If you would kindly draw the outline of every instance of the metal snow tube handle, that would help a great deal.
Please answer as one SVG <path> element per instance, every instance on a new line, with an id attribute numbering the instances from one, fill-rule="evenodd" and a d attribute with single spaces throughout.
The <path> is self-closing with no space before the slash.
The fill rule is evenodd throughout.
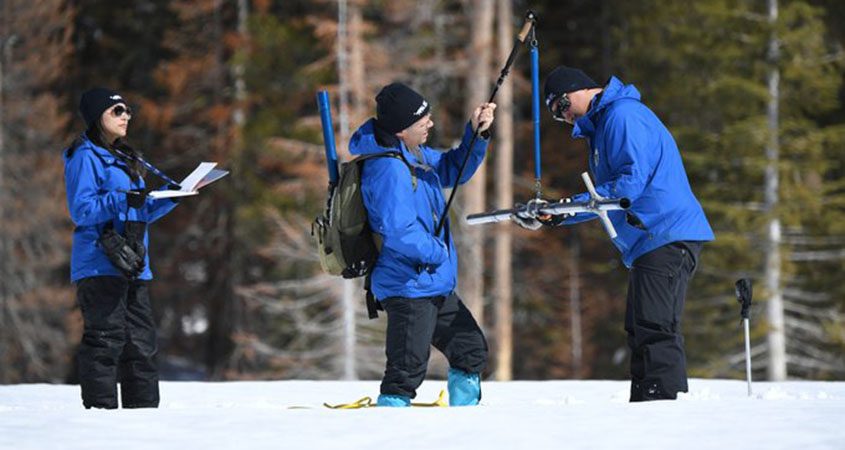
<path id="1" fill-rule="evenodd" d="M 588 173 L 584 172 L 582 178 L 591 197 L 589 201 L 576 203 L 558 203 L 550 204 L 539 209 L 538 215 L 552 215 L 586 213 L 596 214 L 602 222 L 611 239 L 615 239 L 617 235 L 616 231 L 606 212 L 616 210 L 627 210 L 632 205 L 629 198 L 607 199 L 597 193 Z M 506 210 L 499 210 L 487 213 L 482 213 L 470 215 L 466 218 L 468 224 L 472 225 L 490 223 L 510 220 L 511 216 L 525 210 L 525 206 Z"/>
<path id="2" fill-rule="evenodd" d="M 618 236 L 615 228 L 610 220 L 606 210 L 597 210 L 596 213 L 604 226 L 610 238 L 614 239 Z M 606 199 L 597 193 L 588 172 L 583 172 L 581 175 L 589 193 L 594 201 L 602 201 Z"/>
<path id="3" fill-rule="evenodd" d="M 630 207 L 631 201 L 625 197 L 620 199 L 613 199 L 591 200 L 587 202 L 579 203 L 556 203 L 539 209 L 539 215 L 546 215 L 575 214 L 582 213 L 594 213 L 592 214 L 606 213 L 607 211 L 626 210 Z"/>
<path id="4" fill-rule="evenodd" d="M 335 186 L 339 180 L 338 163 L 331 113 L 331 109 L 329 100 L 328 91 L 322 90 L 317 92 L 317 101 L 321 119 L 322 130 L 326 155 L 329 180 L 331 186 Z"/>
<path id="5" fill-rule="evenodd" d="M 629 199 L 625 198 L 619 199 L 605 199 L 597 201 L 593 200 L 587 202 L 569 203 L 557 203 L 551 204 L 538 210 L 538 215 L 553 215 L 586 213 L 597 214 L 617 210 L 625 210 L 629 208 L 631 203 Z M 518 208 L 498 210 L 486 213 L 481 213 L 469 215 L 466 219 L 468 224 L 475 225 L 507 221 L 511 219 L 511 216 L 526 209 L 522 207 Z"/>

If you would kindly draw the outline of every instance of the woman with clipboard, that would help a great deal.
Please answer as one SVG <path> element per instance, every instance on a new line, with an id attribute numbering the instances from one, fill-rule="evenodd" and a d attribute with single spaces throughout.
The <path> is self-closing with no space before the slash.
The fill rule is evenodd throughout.
<path id="1" fill-rule="evenodd" d="M 70 216 L 75 225 L 71 261 L 71 281 L 77 284 L 77 300 L 83 316 L 84 330 L 78 354 L 79 374 L 84 408 L 118 408 L 117 386 L 120 382 L 121 403 L 124 408 L 158 407 L 159 401 L 156 330 L 149 295 L 149 283 L 153 277 L 149 265 L 147 225 L 167 214 L 177 205 L 175 199 L 157 199 L 150 195 L 143 179 L 148 168 L 171 183 L 172 181 L 141 159 L 141 154 L 124 142 L 133 112 L 119 94 L 105 88 L 93 88 L 82 94 L 79 109 L 87 128 L 64 153 L 66 193 Z M 172 184 L 168 189 L 180 189 Z"/>

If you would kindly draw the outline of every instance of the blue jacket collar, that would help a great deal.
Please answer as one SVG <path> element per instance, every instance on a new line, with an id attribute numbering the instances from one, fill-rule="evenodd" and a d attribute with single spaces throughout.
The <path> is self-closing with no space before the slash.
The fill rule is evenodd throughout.
<path id="1" fill-rule="evenodd" d="M 595 133 L 596 128 L 602 111 L 606 109 L 610 104 L 619 99 L 628 98 L 639 101 L 641 97 L 639 92 L 634 85 L 625 85 L 616 76 L 611 76 L 607 83 L 597 104 L 591 106 L 587 113 L 576 121 L 573 127 L 572 138 L 592 137 Z"/>
<path id="2" fill-rule="evenodd" d="M 393 151 L 401 151 L 401 149 L 388 147 L 381 147 L 376 140 L 374 126 L 374 119 L 371 118 L 357 129 L 349 141 L 349 150 L 351 154 L 356 156 Z"/>
<path id="3" fill-rule="evenodd" d="M 76 151 L 85 149 L 89 149 L 106 164 L 110 164 L 123 163 L 105 148 L 101 147 L 90 140 L 86 133 L 82 132 L 81 136 L 82 143 L 77 147 Z"/>
<path id="4" fill-rule="evenodd" d="M 407 149 L 403 142 L 399 141 L 399 147 L 384 147 L 378 144 L 375 136 L 374 119 L 371 118 L 356 130 L 349 142 L 349 150 L 351 154 L 355 156 L 387 152 L 400 152 L 408 162 L 421 167 L 425 167 L 425 161 L 418 161 L 414 154 Z M 425 146 L 421 146 L 420 150 L 423 155 L 425 152 Z"/>

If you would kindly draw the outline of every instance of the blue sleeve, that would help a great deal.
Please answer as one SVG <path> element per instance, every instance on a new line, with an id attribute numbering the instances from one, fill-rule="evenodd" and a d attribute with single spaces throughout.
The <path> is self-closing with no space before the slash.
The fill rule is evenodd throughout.
<path id="1" fill-rule="evenodd" d="M 466 183 L 481 164 L 485 156 L 488 142 L 479 135 L 473 145 L 472 149 L 468 148 L 474 133 L 470 123 L 467 123 L 462 141 L 460 145 L 454 149 L 445 152 L 439 160 L 435 168 L 441 181 L 444 185 L 453 186 L 463 160 L 466 156 L 467 152 L 471 152 L 464 171 L 461 177 L 460 184 Z"/>
<path id="2" fill-rule="evenodd" d="M 115 191 L 102 191 L 100 186 L 103 169 L 98 159 L 86 151 L 76 151 L 73 157 L 66 161 L 65 168 L 65 181 L 68 207 L 72 221 L 78 226 L 88 226 L 112 220 L 127 208 L 126 194 Z"/>
<path id="3" fill-rule="evenodd" d="M 652 160 L 654 156 L 651 141 L 651 133 L 645 117 L 637 113 L 636 107 L 619 108 L 608 116 L 604 132 L 605 153 L 610 174 L 609 180 L 596 186 L 596 192 L 602 197 L 611 199 L 622 198 L 627 198 L 633 203 L 642 195 L 653 168 Z M 597 217 L 590 213 L 582 213 L 566 220 L 564 224 L 574 224 Z M 581 202 L 589 200 L 589 193 L 583 192 L 572 197 L 574 202 Z"/>
<path id="4" fill-rule="evenodd" d="M 365 162 L 366 171 L 362 181 L 362 193 L 369 217 L 369 222 L 372 230 L 383 236 L 383 246 L 422 265 L 440 265 L 448 259 L 448 252 L 444 243 L 433 236 L 433 231 L 427 231 L 419 219 L 415 209 L 414 194 L 411 175 L 406 165 L 400 160 L 393 158 L 378 158 Z"/>

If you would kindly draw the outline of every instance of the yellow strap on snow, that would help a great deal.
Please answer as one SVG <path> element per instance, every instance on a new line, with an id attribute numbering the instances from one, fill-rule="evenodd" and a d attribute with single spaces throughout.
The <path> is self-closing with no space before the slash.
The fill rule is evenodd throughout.
<path id="1" fill-rule="evenodd" d="M 416 407 L 447 407 L 448 404 L 445 398 L 446 392 L 445 390 L 441 390 L 438 397 L 435 401 L 428 403 L 419 403 L 417 402 L 411 403 L 411 406 Z"/>
<path id="2" fill-rule="evenodd" d="M 371 397 L 364 397 L 354 402 L 333 405 L 326 403 L 322 404 L 326 407 L 332 409 L 358 409 L 378 406 L 373 401 Z M 445 398 L 446 394 L 446 390 L 441 390 L 438 397 L 435 401 L 427 403 L 423 402 L 415 402 L 411 403 L 411 407 L 447 407 L 448 404 Z"/>
<path id="3" fill-rule="evenodd" d="M 332 405 L 324 402 L 324 406 L 331 409 L 358 409 L 363 408 L 374 407 L 377 405 L 372 401 L 371 397 L 364 397 L 354 402 L 342 404 Z"/>

